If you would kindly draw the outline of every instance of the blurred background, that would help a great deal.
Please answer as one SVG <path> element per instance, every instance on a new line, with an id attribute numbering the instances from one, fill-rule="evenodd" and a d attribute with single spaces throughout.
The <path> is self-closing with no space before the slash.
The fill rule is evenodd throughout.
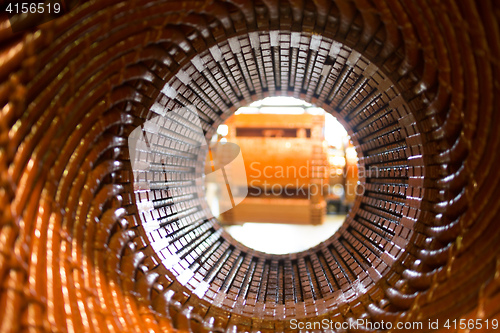
<path id="1" fill-rule="evenodd" d="M 211 145 L 229 142 L 239 145 L 244 162 L 245 174 L 230 164 L 224 166 L 224 175 L 217 177 L 207 177 L 206 188 L 206 197 L 213 214 L 220 220 L 226 230 L 236 239 L 251 248 L 269 253 L 281 254 L 305 250 L 327 239 L 340 227 L 356 196 L 358 177 L 357 155 L 346 130 L 338 120 L 323 110 L 299 99 L 288 97 L 269 97 L 242 108 L 220 126 L 212 139 Z M 227 199 L 247 192 L 246 198 L 228 210 L 223 208 Z M 213 150 L 207 155 L 206 175 L 213 173 L 213 161 L 215 157 Z"/>

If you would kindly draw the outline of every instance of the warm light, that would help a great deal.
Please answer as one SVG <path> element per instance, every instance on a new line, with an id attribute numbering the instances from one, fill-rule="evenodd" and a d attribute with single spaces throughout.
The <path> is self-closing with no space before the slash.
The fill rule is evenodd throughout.
<path id="1" fill-rule="evenodd" d="M 343 126 L 335 117 L 328 113 L 326 113 L 325 120 L 325 139 L 329 145 L 334 147 L 338 149 L 343 149 L 343 145 L 344 141 L 348 134 Z"/>
<path id="2" fill-rule="evenodd" d="M 304 108 L 300 107 L 263 107 L 260 109 L 260 113 L 267 114 L 303 114 L 304 112 Z"/>
<path id="3" fill-rule="evenodd" d="M 259 107 L 264 105 L 269 106 L 284 106 L 282 105 L 297 106 L 301 107 L 304 106 L 311 106 L 311 104 L 299 99 L 291 97 L 283 96 L 277 96 L 275 97 L 268 97 L 250 104 L 251 107 Z"/>
<path id="4" fill-rule="evenodd" d="M 258 113 L 258 109 L 251 107 L 240 107 L 235 113 L 236 115 L 241 114 Z"/>
<path id="5" fill-rule="evenodd" d="M 346 162 L 344 158 L 345 157 L 339 156 L 330 156 L 329 159 L 330 165 L 338 167 L 342 167 L 345 166 Z"/>
<path id="6" fill-rule="evenodd" d="M 349 147 L 345 149 L 346 153 L 346 157 L 349 162 L 357 162 L 357 155 L 356 151 L 354 147 Z"/>
<path id="7" fill-rule="evenodd" d="M 217 130 L 217 134 L 221 135 L 222 136 L 226 136 L 228 134 L 229 130 L 228 125 L 223 124 L 219 126 Z"/>

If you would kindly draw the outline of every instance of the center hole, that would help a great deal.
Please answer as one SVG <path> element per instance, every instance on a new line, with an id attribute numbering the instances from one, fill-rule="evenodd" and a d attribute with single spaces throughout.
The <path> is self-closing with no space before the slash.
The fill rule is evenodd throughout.
<path id="1" fill-rule="evenodd" d="M 355 199 L 358 176 L 356 152 L 344 127 L 329 113 L 304 101 L 289 97 L 269 97 L 241 108 L 223 124 L 219 126 L 211 141 L 211 146 L 206 163 L 206 198 L 211 210 L 231 236 L 243 244 L 256 250 L 274 254 L 283 254 L 303 251 L 329 238 L 342 224 Z"/>

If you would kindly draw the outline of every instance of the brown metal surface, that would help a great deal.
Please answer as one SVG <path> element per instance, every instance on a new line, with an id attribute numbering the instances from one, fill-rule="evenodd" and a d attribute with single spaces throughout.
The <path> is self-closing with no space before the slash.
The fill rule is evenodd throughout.
<path id="1" fill-rule="evenodd" d="M 361 318 L 377 322 L 459 318 L 499 318 L 500 309 L 500 226 L 499 221 L 500 67 L 500 8 L 496 1 L 369 1 L 365 0 L 309 1 L 135 1 L 103 0 L 83 2 L 68 14 L 30 30 L 12 34 L 6 17 L 0 24 L 0 331 L 100 332 L 185 331 L 249 331 L 272 332 L 289 330 L 291 319 L 350 321 Z M 182 133 L 188 141 L 190 125 L 161 121 L 168 111 L 191 104 L 198 108 L 206 138 L 238 108 L 266 96 L 288 95 L 304 99 L 336 115 L 348 129 L 363 167 L 377 167 L 377 172 L 360 179 L 368 190 L 356 200 L 342 228 L 326 242 L 296 255 L 268 255 L 247 248 L 230 238 L 210 215 L 197 177 L 203 168 L 196 155 L 187 158 L 165 142 Z M 149 167 L 132 171 L 127 143 L 128 133 L 154 118 L 159 131 L 146 134 L 158 150 L 138 157 Z"/>
<path id="2" fill-rule="evenodd" d="M 327 157 L 326 150 L 323 146 L 324 138 L 325 115 L 314 115 L 309 113 L 297 114 L 268 114 L 260 113 L 248 114 L 242 113 L 231 116 L 225 123 L 228 127 L 227 141 L 238 145 L 244 158 L 245 175 L 234 175 L 232 181 L 235 187 L 248 189 L 247 197 L 232 209 L 220 215 L 220 222 L 231 224 L 249 222 L 312 224 L 317 225 L 323 222 L 326 205 L 324 197 L 327 190 L 329 169 L 327 165 Z"/>

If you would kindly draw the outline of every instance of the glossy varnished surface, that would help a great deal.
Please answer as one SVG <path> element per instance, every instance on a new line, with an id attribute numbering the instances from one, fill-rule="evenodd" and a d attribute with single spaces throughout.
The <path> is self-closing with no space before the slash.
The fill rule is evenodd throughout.
<path id="1" fill-rule="evenodd" d="M 0 88 L 0 310 L 0 331 L 168 331 L 175 328 L 192 331 L 284 331 L 291 319 L 347 321 L 362 317 L 374 321 L 408 321 L 459 317 L 482 318 L 498 317 L 499 255 L 498 194 L 499 106 L 499 8 L 489 1 L 368 2 L 338 1 L 284 2 L 87 1 L 66 15 L 32 30 L 12 35 L 7 21 L 1 21 Z M 163 158 L 171 162 L 166 168 L 133 169 L 126 139 L 133 129 L 154 118 L 164 134 L 177 131 L 161 118 L 165 113 L 187 105 L 197 106 L 204 135 L 209 137 L 220 123 L 241 106 L 269 95 L 290 95 L 309 101 L 340 117 L 350 133 L 360 157 L 360 165 L 378 167 L 380 171 L 363 179 L 367 192 L 359 197 L 341 229 L 333 237 L 316 247 L 295 255 L 267 255 L 244 247 L 228 236 L 209 214 L 199 177 L 199 154 L 178 156 L 172 146 L 138 158 L 144 163 Z M 161 146 L 176 135 L 149 134 Z"/>

